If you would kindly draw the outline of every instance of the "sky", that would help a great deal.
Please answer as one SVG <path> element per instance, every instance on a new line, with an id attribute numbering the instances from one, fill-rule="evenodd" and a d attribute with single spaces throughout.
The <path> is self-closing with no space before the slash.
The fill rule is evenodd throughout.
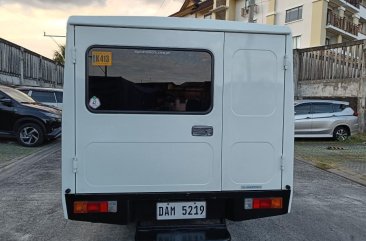
<path id="1" fill-rule="evenodd" d="M 66 25 L 68 17 L 74 15 L 99 16 L 167 16 L 178 11 L 185 0 L 0 0 L 0 38 L 13 42 L 24 47 L 52 59 L 54 51 L 58 49 L 58 44 L 64 44 L 66 38 L 57 38 L 45 37 L 44 34 L 49 35 L 66 35 Z"/>

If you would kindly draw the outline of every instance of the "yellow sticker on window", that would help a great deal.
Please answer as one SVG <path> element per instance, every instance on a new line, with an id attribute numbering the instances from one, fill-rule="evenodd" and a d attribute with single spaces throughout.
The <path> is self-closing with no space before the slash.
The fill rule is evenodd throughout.
<path id="1" fill-rule="evenodd" d="M 95 66 L 112 66 L 112 52 L 93 51 L 92 51 L 92 65 Z"/>

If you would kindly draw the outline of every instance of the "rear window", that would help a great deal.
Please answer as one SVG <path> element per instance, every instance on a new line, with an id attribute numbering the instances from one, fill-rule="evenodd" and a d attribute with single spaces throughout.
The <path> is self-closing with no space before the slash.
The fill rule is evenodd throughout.
<path id="1" fill-rule="evenodd" d="M 344 110 L 344 109 L 348 107 L 347 105 L 341 104 L 333 104 L 334 113 L 335 112 L 340 112 Z"/>
<path id="2" fill-rule="evenodd" d="M 86 104 L 89 110 L 93 112 L 129 112 L 134 113 L 138 112 L 151 113 L 189 113 L 204 114 L 209 112 L 212 108 L 213 68 L 213 57 L 209 51 L 203 50 L 140 48 L 100 47 L 93 47 L 87 53 Z"/>

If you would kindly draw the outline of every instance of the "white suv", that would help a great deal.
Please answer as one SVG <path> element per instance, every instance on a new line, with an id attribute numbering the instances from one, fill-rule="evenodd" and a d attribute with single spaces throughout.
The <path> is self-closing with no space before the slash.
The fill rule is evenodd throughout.
<path id="1" fill-rule="evenodd" d="M 358 131 L 358 120 L 357 113 L 350 107 L 348 102 L 328 100 L 299 100 L 295 102 L 295 137 L 301 138 L 308 137 L 319 137 L 324 138 L 331 137 L 337 140 L 342 141 L 346 140 L 351 135 Z"/>

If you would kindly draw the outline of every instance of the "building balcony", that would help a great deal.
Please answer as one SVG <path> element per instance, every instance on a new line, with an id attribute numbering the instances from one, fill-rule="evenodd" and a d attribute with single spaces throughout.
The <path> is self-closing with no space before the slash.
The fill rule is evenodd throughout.
<path id="1" fill-rule="evenodd" d="M 360 6 L 361 0 L 345 0 L 346 2 L 356 7 L 357 8 L 361 7 Z"/>
<path id="2" fill-rule="evenodd" d="M 339 29 L 341 34 L 342 33 L 345 32 L 354 36 L 355 37 L 359 36 L 358 35 L 359 29 L 359 25 L 354 24 L 353 22 L 346 19 L 347 18 L 342 18 L 340 17 L 336 14 L 332 12 L 328 12 L 327 19 L 327 26 L 328 28 L 331 27 L 335 28 L 335 30 Z"/>
<path id="3" fill-rule="evenodd" d="M 330 2 L 335 4 L 335 5 L 344 7 L 347 11 L 349 11 L 354 14 L 357 13 L 359 13 L 360 10 L 361 0 L 330 0 Z"/>

